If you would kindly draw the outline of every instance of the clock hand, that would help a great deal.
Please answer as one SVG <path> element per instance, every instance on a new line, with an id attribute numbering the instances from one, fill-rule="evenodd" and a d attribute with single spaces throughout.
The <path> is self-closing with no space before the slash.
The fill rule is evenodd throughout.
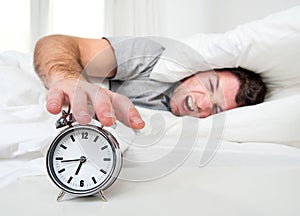
<path id="1" fill-rule="evenodd" d="M 81 156 L 80 158 L 80 162 L 78 167 L 75 173 L 75 175 L 79 175 L 78 174 L 81 168 L 82 164 L 86 162 L 86 157 L 85 156 Z"/>
<path id="2" fill-rule="evenodd" d="M 78 174 L 81 168 L 82 164 L 82 163 L 81 161 L 75 173 L 75 175 L 79 175 Z"/>
<path id="3" fill-rule="evenodd" d="M 63 160 L 60 162 L 69 162 L 80 161 L 80 157 L 79 159 L 75 159 Z"/>

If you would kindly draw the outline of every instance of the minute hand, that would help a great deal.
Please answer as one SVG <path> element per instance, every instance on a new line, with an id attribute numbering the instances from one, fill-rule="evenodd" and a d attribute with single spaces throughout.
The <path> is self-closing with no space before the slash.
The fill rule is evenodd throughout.
<path id="1" fill-rule="evenodd" d="M 75 159 L 63 160 L 60 162 L 71 162 L 80 161 L 80 157 L 79 159 Z"/>

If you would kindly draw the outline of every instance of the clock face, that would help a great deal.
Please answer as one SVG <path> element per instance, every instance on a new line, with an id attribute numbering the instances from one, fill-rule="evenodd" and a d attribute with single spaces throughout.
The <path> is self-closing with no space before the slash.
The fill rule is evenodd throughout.
<path id="1" fill-rule="evenodd" d="M 54 140 L 49 149 L 47 157 L 47 166 L 48 172 L 53 181 L 63 190 L 75 194 L 88 195 L 105 188 L 107 184 L 111 184 L 116 178 L 115 173 L 119 174 L 121 156 L 112 138 L 98 128 L 90 125 L 86 126 L 79 126 L 71 127 L 64 131 Z"/>

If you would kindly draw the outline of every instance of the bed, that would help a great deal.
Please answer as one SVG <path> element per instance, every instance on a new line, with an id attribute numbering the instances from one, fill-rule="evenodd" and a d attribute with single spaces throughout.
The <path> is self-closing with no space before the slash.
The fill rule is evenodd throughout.
<path id="1" fill-rule="evenodd" d="M 116 128 L 109 129 L 119 140 L 124 157 L 124 163 L 118 182 L 105 192 L 108 202 L 103 202 L 97 196 L 56 202 L 56 197 L 59 191 L 46 175 L 45 156 L 50 142 L 58 132 L 54 126 L 57 116 L 49 115 L 45 109 L 45 98 L 46 90 L 34 71 L 32 63 L 32 53 L 23 53 L 8 51 L 0 54 L 0 76 L 1 80 L 0 119 L 1 140 L 0 145 L 0 169 L 1 215 L 19 215 L 23 213 L 34 215 L 96 215 L 100 214 L 111 215 L 123 214 L 128 215 L 180 215 L 184 214 L 193 215 L 298 215 L 300 211 L 298 202 L 300 194 L 300 123 L 300 69 L 300 7 L 295 7 L 253 22 L 242 25 L 231 31 L 220 34 L 198 34 L 182 41 L 199 52 L 214 68 L 240 66 L 259 72 L 266 81 L 270 90 L 264 103 L 254 106 L 235 109 L 201 120 L 189 117 L 175 117 L 167 112 L 138 108 L 146 122 L 146 128 L 137 133 L 119 123 Z M 156 66 L 152 78 L 167 82 L 175 81 L 186 76 L 186 64 L 189 73 L 196 72 L 195 65 L 189 60 L 194 58 L 182 53 L 177 58 L 187 62 L 175 64 L 163 58 Z M 185 59 L 182 55 L 190 57 Z"/>

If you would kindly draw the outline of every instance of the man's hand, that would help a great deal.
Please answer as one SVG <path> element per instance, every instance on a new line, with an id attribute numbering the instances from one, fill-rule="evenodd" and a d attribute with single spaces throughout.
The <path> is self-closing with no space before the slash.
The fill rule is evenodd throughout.
<path id="1" fill-rule="evenodd" d="M 48 111 L 53 114 L 57 114 L 61 112 L 63 106 L 69 104 L 71 105 L 73 115 L 79 124 L 88 124 L 91 120 L 91 114 L 88 107 L 89 101 L 97 117 L 103 126 L 112 126 L 117 119 L 127 126 L 136 130 L 141 129 L 145 126 L 145 124 L 136 108 L 128 98 L 122 95 L 112 92 L 109 90 L 101 88 L 86 81 L 71 78 L 69 79 L 62 79 L 54 82 L 49 86 L 49 90 L 47 94 L 47 102 L 46 106 Z"/>
<path id="2" fill-rule="evenodd" d="M 93 39 L 81 38 L 64 35 L 51 35 L 41 38 L 36 45 L 34 55 L 34 60 L 35 70 L 49 90 L 47 96 L 47 110 L 53 114 L 58 114 L 64 105 L 71 105 L 73 115 L 79 124 L 88 124 L 91 120 L 91 116 L 95 113 L 98 119 L 104 126 L 109 126 L 113 125 L 116 119 L 135 130 L 143 128 L 145 124 L 138 112 L 130 100 L 126 97 L 94 85 L 82 79 L 81 73 L 85 67 L 96 66 L 93 64 L 89 65 L 96 55 L 100 58 L 95 69 L 100 77 L 106 78 L 115 76 L 116 70 L 111 69 L 116 67 L 116 61 L 113 50 L 108 41 L 104 39 Z M 90 113 L 88 104 L 92 105 L 92 110 L 94 113 Z"/>

